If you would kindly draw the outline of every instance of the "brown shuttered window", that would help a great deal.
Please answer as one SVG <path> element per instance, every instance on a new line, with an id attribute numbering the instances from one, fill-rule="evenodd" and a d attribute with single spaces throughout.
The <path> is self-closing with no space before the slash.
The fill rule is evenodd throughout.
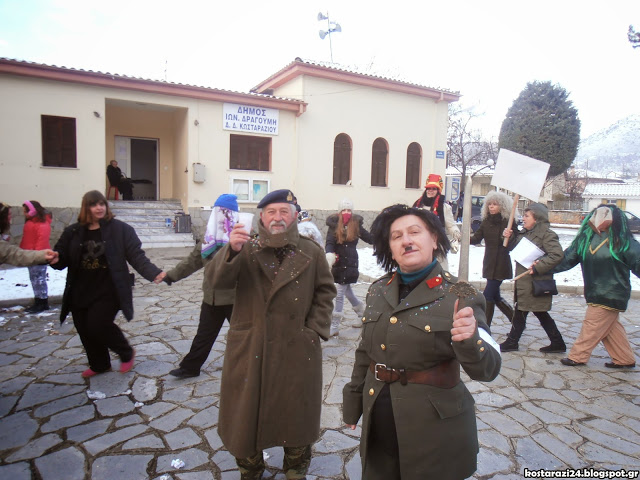
<path id="1" fill-rule="evenodd" d="M 334 142 L 333 176 L 333 184 L 338 184 L 345 185 L 351 178 L 351 161 L 352 147 L 351 138 L 346 134 L 338 134 Z"/>
<path id="2" fill-rule="evenodd" d="M 387 176 L 388 154 L 388 143 L 382 138 L 378 138 L 373 142 L 372 156 L 371 186 L 387 186 Z"/>
<path id="3" fill-rule="evenodd" d="M 270 171 L 271 145 L 271 138 L 240 135 L 231 134 L 230 137 L 230 169 L 268 171 Z"/>
<path id="4" fill-rule="evenodd" d="M 60 167 L 77 168 L 76 141 L 76 118 L 41 115 L 42 144 L 42 165 L 49 167 Z"/>
<path id="5" fill-rule="evenodd" d="M 413 141 L 408 147 L 407 151 L 406 174 L 406 188 L 420 188 L 420 178 L 421 156 L 421 148 L 419 144 Z"/>

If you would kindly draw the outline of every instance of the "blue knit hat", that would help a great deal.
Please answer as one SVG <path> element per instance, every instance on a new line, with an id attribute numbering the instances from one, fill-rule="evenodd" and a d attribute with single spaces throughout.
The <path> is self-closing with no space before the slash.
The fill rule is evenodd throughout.
<path id="1" fill-rule="evenodd" d="M 219 196 L 214 205 L 214 207 L 219 207 L 228 209 L 234 211 L 238 212 L 239 210 L 237 200 L 237 196 L 233 194 L 223 194 Z"/>

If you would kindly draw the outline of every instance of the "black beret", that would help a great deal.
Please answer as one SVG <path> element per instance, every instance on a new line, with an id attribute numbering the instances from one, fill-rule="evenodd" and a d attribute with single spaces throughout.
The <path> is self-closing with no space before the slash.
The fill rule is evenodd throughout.
<path id="1" fill-rule="evenodd" d="M 293 204 L 295 196 L 290 190 L 286 189 L 279 189 L 269 193 L 258 203 L 257 208 L 263 208 L 268 205 L 274 203 L 284 203 Z"/>

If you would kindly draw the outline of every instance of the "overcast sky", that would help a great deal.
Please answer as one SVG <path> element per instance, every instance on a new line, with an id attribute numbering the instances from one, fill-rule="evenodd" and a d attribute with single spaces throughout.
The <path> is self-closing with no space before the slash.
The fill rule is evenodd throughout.
<path id="1" fill-rule="evenodd" d="M 341 33 L 332 33 L 333 59 L 339 64 L 357 66 L 416 83 L 461 92 L 463 105 L 485 115 L 475 126 L 497 141 L 501 123 L 510 105 L 530 80 L 551 81 L 566 88 L 580 115 L 583 138 L 631 114 L 640 113 L 640 49 L 633 49 L 626 36 L 630 23 L 640 30 L 640 0 L 612 0 L 608 2 L 585 0 L 541 0 L 534 2 L 491 0 L 430 0 L 395 2 L 371 0 L 272 0 L 208 1 L 119 0 L 0 0 L 0 56 L 35 62 L 207 86 L 245 92 L 298 57 L 319 61 L 330 61 L 330 38 L 320 39 L 317 31 L 327 28 L 327 21 L 317 21 L 318 12 L 326 13 L 343 28 Z"/>

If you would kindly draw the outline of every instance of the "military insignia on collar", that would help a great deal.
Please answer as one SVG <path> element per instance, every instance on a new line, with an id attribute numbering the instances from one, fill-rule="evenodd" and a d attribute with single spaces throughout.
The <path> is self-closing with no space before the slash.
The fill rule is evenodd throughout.
<path id="1" fill-rule="evenodd" d="M 293 196 L 291 191 L 289 191 L 287 196 L 286 198 L 288 202 L 294 201 L 293 200 Z"/>
<path id="2" fill-rule="evenodd" d="M 387 283 L 386 285 L 388 286 L 393 280 L 395 278 L 396 274 L 395 271 L 391 278 Z"/>
<path id="3" fill-rule="evenodd" d="M 426 280 L 426 282 L 425 282 L 429 288 L 433 288 L 437 286 L 442 284 L 443 280 L 441 276 L 437 276 Z"/>

